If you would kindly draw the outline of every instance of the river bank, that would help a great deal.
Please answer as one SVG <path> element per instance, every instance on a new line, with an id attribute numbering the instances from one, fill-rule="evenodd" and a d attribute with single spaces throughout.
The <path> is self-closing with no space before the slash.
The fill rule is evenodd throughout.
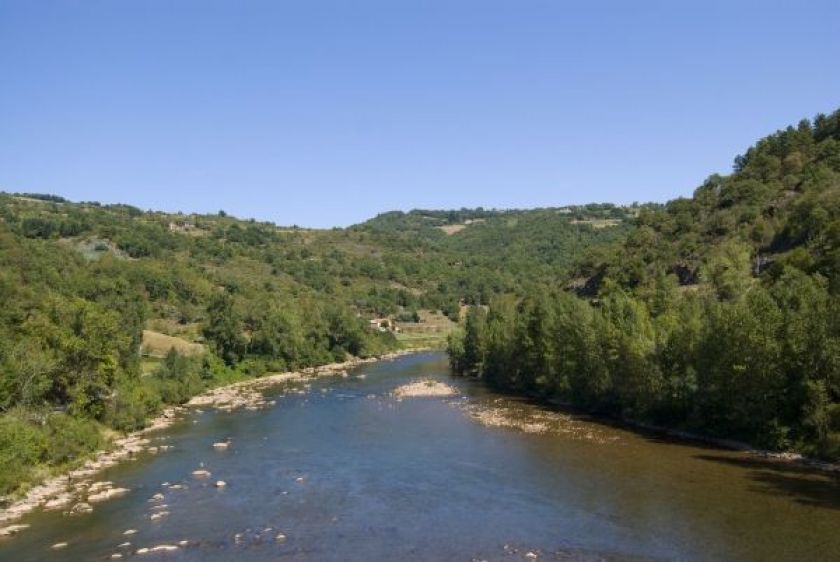
<path id="1" fill-rule="evenodd" d="M 210 407 L 227 412 L 239 409 L 254 410 L 274 405 L 274 401 L 266 401 L 261 391 L 283 383 L 300 382 L 323 376 L 347 376 L 347 370 L 365 364 L 390 360 L 425 350 L 412 349 L 397 351 L 370 358 L 353 358 L 346 361 L 307 368 L 297 371 L 269 374 L 210 389 L 194 397 L 184 405 L 165 408 L 159 415 L 150 420 L 146 428 L 125 435 L 111 442 L 107 448 L 100 451 L 82 465 L 51 477 L 30 489 L 27 493 L 0 512 L 0 538 L 11 536 L 25 530 L 27 526 L 10 524 L 23 516 L 39 508 L 49 511 L 61 511 L 69 515 L 87 513 L 93 510 L 93 504 L 117 497 L 128 490 L 112 487 L 111 482 L 94 482 L 95 475 L 119 463 L 136 459 L 143 453 L 158 454 L 171 450 L 171 446 L 154 442 L 152 434 L 169 427 L 180 419 L 191 408 Z"/>
<path id="2" fill-rule="evenodd" d="M 600 415 L 579 411 L 568 403 L 537 397 L 526 397 L 547 407 L 562 412 L 585 416 L 595 422 L 668 438 L 678 442 L 702 444 L 718 448 L 742 452 L 754 457 L 782 464 L 795 465 L 810 469 L 840 474 L 840 463 L 812 458 L 795 451 L 774 451 L 757 448 L 749 443 L 732 439 L 720 438 L 710 436 L 685 430 L 636 421 L 631 419 L 605 415 Z"/>
<path id="3" fill-rule="evenodd" d="M 93 512 L 70 516 L 38 509 L 15 523 L 31 525 L 13 539 L 0 541 L 0 559 L 61 561 L 165 558 L 172 560 L 218 562 L 389 560 L 538 560 L 739 560 L 759 562 L 825 558 L 840 547 L 836 531 L 840 515 L 840 489 L 833 474 L 753 458 L 747 454 L 631 430 L 591 418 L 554 412 L 537 403 L 496 393 L 478 382 L 452 377 L 443 353 L 422 353 L 302 380 L 288 373 L 251 384 L 280 383 L 263 391 L 267 406 L 251 412 L 245 404 L 229 415 L 227 399 L 188 408 L 170 428 L 143 436 L 151 446 L 173 446 L 166 454 L 142 453 L 93 477 L 111 483 L 110 490 L 131 490 L 112 500 L 92 504 Z M 427 394 L 440 383 L 456 391 L 451 393 Z M 398 388 L 418 391 L 402 399 Z M 105 484 L 87 487 L 102 495 Z"/>

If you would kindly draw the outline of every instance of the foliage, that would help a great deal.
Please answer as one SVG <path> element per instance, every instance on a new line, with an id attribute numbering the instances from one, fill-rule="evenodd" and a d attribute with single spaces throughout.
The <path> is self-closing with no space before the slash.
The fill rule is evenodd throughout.
<path id="1" fill-rule="evenodd" d="M 762 140 L 737 159 L 732 176 L 711 176 L 690 199 L 677 199 L 661 207 L 641 208 L 634 227 L 617 250 L 579 261 L 579 270 L 590 276 L 582 295 L 594 297 L 588 302 L 554 288 L 550 297 L 539 284 L 518 296 L 497 297 L 491 303 L 486 322 L 480 331 L 471 310 L 463 332 L 450 337 L 449 353 L 454 370 L 479 375 L 498 388 L 564 400 L 578 407 L 630 419 L 678 427 L 721 437 L 738 438 L 772 449 L 792 448 L 831 459 L 840 459 L 840 237 L 840 112 L 799 123 Z"/>

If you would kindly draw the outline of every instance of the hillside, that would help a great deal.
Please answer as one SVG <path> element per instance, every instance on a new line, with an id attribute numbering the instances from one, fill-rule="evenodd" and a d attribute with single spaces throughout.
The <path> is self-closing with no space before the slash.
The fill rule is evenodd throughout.
<path id="1" fill-rule="evenodd" d="M 348 229 L 311 230 L 235 218 L 221 212 L 215 215 L 170 214 L 92 202 L 74 203 L 57 196 L 34 194 L 0 194 L 0 329 L 0 494 L 14 491 L 19 484 L 79 459 L 102 444 L 105 427 L 123 431 L 138 428 L 165 404 L 179 403 L 205 388 L 244 377 L 332 362 L 349 355 L 370 356 L 404 345 L 440 345 L 465 303 L 484 304 L 496 293 L 524 294 L 533 284 L 562 282 L 573 274 L 576 255 L 617 243 L 629 228 L 624 210 L 607 205 L 573 210 L 414 212 L 387 214 Z M 606 217 L 616 222 L 606 229 L 588 224 Z M 463 225 L 455 232 L 443 232 L 446 225 Z"/>
<path id="2" fill-rule="evenodd" d="M 477 307 L 469 314 L 465 331 L 449 342 L 454 366 L 463 372 L 477 375 L 502 388 L 561 400 L 585 409 L 629 419 L 747 441 L 767 448 L 796 450 L 833 459 L 840 458 L 840 158 L 840 112 L 801 122 L 762 139 L 736 159 L 732 175 L 709 177 L 689 199 L 676 199 L 659 208 L 649 206 L 641 209 L 625 241 L 580 264 L 583 281 L 570 285 L 588 300 L 579 299 L 545 284 L 522 298 L 501 297 L 491 302 L 489 313 Z"/>

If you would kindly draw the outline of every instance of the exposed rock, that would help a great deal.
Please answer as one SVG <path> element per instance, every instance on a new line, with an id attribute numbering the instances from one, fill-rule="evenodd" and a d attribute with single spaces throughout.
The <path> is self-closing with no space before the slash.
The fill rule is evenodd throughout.
<path id="1" fill-rule="evenodd" d="M 150 501 L 157 501 L 155 502 L 163 501 L 165 497 L 162 493 L 159 492 L 155 494 L 150 498 Z"/>
<path id="2" fill-rule="evenodd" d="M 74 505 L 69 512 L 71 515 L 75 515 L 89 513 L 93 511 L 93 507 L 89 503 L 83 502 L 79 502 Z"/>
<path id="3" fill-rule="evenodd" d="M 51 548 L 53 550 L 58 550 L 66 548 L 69 544 L 66 542 L 60 542 L 52 545 Z"/>
<path id="4" fill-rule="evenodd" d="M 129 529 L 125 531 L 124 530 L 123 535 L 132 535 L 137 533 L 138 531 L 135 529 Z"/>
<path id="5" fill-rule="evenodd" d="M 444 383 L 430 379 L 425 379 L 406 384 L 399 387 L 392 393 L 397 398 L 420 397 L 451 396 L 459 393 L 456 389 Z"/>
<path id="6" fill-rule="evenodd" d="M 68 493 L 57 496 L 48 501 L 43 505 L 43 509 L 48 511 L 62 509 L 66 507 L 72 503 L 74 499 L 73 495 Z"/>
<path id="7" fill-rule="evenodd" d="M 0 529 L 0 537 L 12 536 L 17 534 L 22 531 L 30 527 L 30 525 L 26 524 L 19 524 L 15 525 L 11 525 Z"/>
<path id="8" fill-rule="evenodd" d="M 194 470 L 192 473 L 193 476 L 199 478 L 203 478 L 210 477 L 212 473 L 205 469 L 197 469 L 199 470 Z"/>
<path id="9" fill-rule="evenodd" d="M 224 450 L 228 449 L 229 445 L 229 442 L 217 442 L 213 444 L 213 448 L 217 450 Z"/>
<path id="10" fill-rule="evenodd" d="M 159 545 L 151 548 L 149 552 L 168 552 L 177 551 L 180 547 L 176 545 L 169 545 L 163 544 L 165 545 Z"/>
<path id="11" fill-rule="evenodd" d="M 220 488 L 222 488 L 226 486 L 227 485 L 225 481 L 221 480 L 217 480 L 215 484 L 215 487 Z"/>
<path id="12" fill-rule="evenodd" d="M 88 501 L 94 503 L 98 502 L 103 501 L 124 495 L 130 491 L 129 489 L 125 488 L 111 488 L 102 491 L 98 493 L 89 495 L 88 497 Z"/>
<path id="13" fill-rule="evenodd" d="M 96 493 L 102 490 L 113 487 L 114 483 L 110 481 L 99 481 L 95 482 L 89 486 L 88 491 L 90 493 Z"/>
<path id="14" fill-rule="evenodd" d="M 150 515 L 150 520 L 155 521 L 155 520 L 159 520 L 169 515 L 171 513 L 168 511 L 159 511 L 161 512 L 157 512 Z"/>
<path id="15" fill-rule="evenodd" d="M 275 536 L 275 540 L 278 542 L 285 542 L 287 539 L 287 537 L 283 532 L 279 533 Z"/>

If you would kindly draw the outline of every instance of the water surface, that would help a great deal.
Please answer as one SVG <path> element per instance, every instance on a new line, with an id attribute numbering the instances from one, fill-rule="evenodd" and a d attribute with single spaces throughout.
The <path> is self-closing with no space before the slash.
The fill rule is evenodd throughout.
<path id="1" fill-rule="evenodd" d="M 464 408 L 503 407 L 526 418 L 540 412 L 537 406 L 498 397 L 474 382 L 450 377 L 444 354 L 427 353 L 361 367 L 349 376 L 317 379 L 305 393 L 278 391 L 277 405 L 264 411 L 235 413 L 195 412 L 155 437 L 175 447 L 171 452 L 144 457 L 103 472 L 100 477 L 132 490 L 128 495 L 96 506 L 92 514 L 69 517 L 56 513 L 35 513 L 22 520 L 32 528 L 0 544 L 0 561 L 48 560 L 52 561 L 105 560 L 119 551 L 129 560 L 329 561 L 334 560 L 526 560 L 529 552 L 543 560 L 840 560 L 840 484 L 834 476 L 749 457 L 745 454 L 660 439 L 586 421 L 576 421 L 569 432 L 528 433 L 510 428 L 488 427 L 474 420 Z M 462 392 L 458 398 L 416 398 L 397 401 L 389 395 L 396 386 L 422 377 L 444 380 Z M 163 492 L 170 516 L 151 522 L 151 495 Z M 176 553 L 136 555 L 137 548 L 191 541 Z M 202 464 L 213 473 L 210 481 L 200 481 L 190 474 Z M 212 443 L 231 438 L 228 451 L 214 451 Z M 68 542 L 65 550 L 51 551 L 50 544 Z M 229 483 L 223 490 L 211 486 L 217 478 Z M 187 486 L 179 491 L 161 485 L 165 482 Z M 275 540 L 279 531 L 287 537 L 283 543 Z M 132 547 L 117 548 L 127 540 Z"/>

